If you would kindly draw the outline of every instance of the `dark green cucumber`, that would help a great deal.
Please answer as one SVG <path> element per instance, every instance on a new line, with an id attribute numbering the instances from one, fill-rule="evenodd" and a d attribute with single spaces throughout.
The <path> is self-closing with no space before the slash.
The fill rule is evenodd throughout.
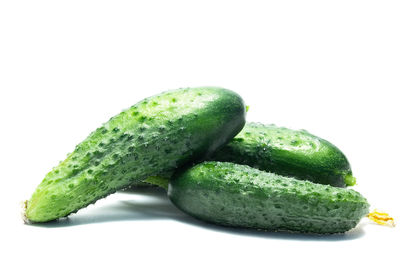
<path id="1" fill-rule="evenodd" d="M 351 167 L 346 157 L 336 146 L 325 140 L 309 133 L 304 130 L 293 130 L 273 125 L 264 125 L 260 123 L 251 123 L 247 123 L 242 131 L 231 141 L 215 153 L 209 160 L 228 162 L 232 162 L 250 166 L 261 170 L 274 172 L 281 175 L 293 177 L 299 179 L 312 181 L 316 183 L 327 184 L 338 187 L 351 186 L 355 184 L 355 179 L 352 175 Z M 145 181 L 150 184 L 154 184 L 151 180 Z"/>
<path id="2" fill-rule="evenodd" d="M 339 187 L 350 186 L 355 184 L 355 179 L 352 175 L 352 171 L 349 163 L 345 156 L 336 146 L 325 140 L 311 134 L 303 130 L 293 130 L 273 125 L 265 125 L 258 123 L 247 123 L 242 131 L 230 142 L 219 150 L 210 160 L 232 162 L 247 165 L 258 169 L 272 172 L 286 176 L 291 176 L 296 178 Z"/>
<path id="3" fill-rule="evenodd" d="M 146 99 L 136 104 L 113 118 L 92 133 L 61 163 L 50 172 L 46 176 L 27 203 L 27 207 L 25 215 L 28 220 L 34 222 L 44 222 L 66 216 L 118 190 L 126 187 L 136 181 L 162 173 L 166 173 L 190 161 L 199 160 L 212 154 L 216 149 L 225 144 L 241 130 L 245 121 L 245 106 L 240 96 L 233 92 L 225 89 L 212 87 L 180 89 L 166 92 Z"/>
<path id="4" fill-rule="evenodd" d="M 369 205 L 366 199 L 353 189 L 339 188 L 286 177 L 258 170 L 249 166 L 226 162 L 203 162 L 178 174 L 171 179 L 168 190 L 168 195 L 172 202 L 181 210 L 199 219 L 209 222 L 226 226 L 251 228 L 275 231 L 276 230 L 293 231 L 324 234 L 329 233 L 339 233 L 347 231 L 355 227 L 361 219 L 368 213 Z"/>

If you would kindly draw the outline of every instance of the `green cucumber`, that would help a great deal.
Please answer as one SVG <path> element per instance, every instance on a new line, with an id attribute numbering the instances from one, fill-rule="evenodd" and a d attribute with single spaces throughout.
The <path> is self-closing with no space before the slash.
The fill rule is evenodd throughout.
<path id="1" fill-rule="evenodd" d="M 238 164 L 247 165 L 261 170 L 273 172 L 285 176 L 290 176 L 302 180 L 308 180 L 316 183 L 327 184 L 338 187 L 351 186 L 355 184 L 355 179 L 352 175 L 352 172 L 350 164 L 345 156 L 336 146 L 325 140 L 309 133 L 304 130 L 292 130 L 287 128 L 250 122 L 245 125 L 243 129 L 237 136 L 211 156 L 208 160 L 237 163 Z M 145 179 L 146 184 L 154 184 L 151 179 Z"/>
<path id="2" fill-rule="evenodd" d="M 134 105 L 111 119 L 101 127 L 90 134 L 82 143 L 78 144 L 73 152 L 60 164 L 48 173 L 26 204 L 25 216 L 28 221 L 35 222 L 44 222 L 66 216 L 118 190 L 127 187 L 132 183 L 160 173 L 167 173 L 184 164 L 207 157 L 222 145 L 226 144 L 230 140 L 241 130 L 245 122 L 245 106 L 241 97 L 235 93 L 225 89 L 213 87 L 179 89 L 167 92 L 146 99 Z"/>
<path id="3" fill-rule="evenodd" d="M 271 231 L 291 231 L 324 234 L 345 232 L 355 227 L 361 219 L 368 213 L 369 205 L 366 199 L 359 193 L 351 189 L 333 187 L 329 185 L 323 185 L 266 172 L 244 165 L 226 162 L 203 162 L 176 175 L 169 182 L 168 195 L 172 202 L 181 210 L 201 220 L 225 226 L 261 229 Z"/>
<path id="4" fill-rule="evenodd" d="M 258 123 L 247 123 L 242 131 L 230 142 L 219 150 L 215 154 L 210 160 L 232 162 L 250 166 L 258 169 L 313 182 L 318 183 L 340 187 L 355 185 L 355 179 L 352 175 L 351 167 L 346 157 L 336 146 L 325 140 L 309 133 L 304 130 L 293 130 L 273 125 L 265 125 Z"/>

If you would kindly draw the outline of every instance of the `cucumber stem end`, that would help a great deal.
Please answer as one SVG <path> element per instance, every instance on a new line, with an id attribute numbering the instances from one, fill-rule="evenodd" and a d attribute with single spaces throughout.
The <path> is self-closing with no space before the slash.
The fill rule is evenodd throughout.
<path id="1" fill-rule="evenodd" d="M 350 174 L 346 174 L 348 175 L 345 175 L 344 181 L 347 187 L 348 186 L 352 186 L 356 184 L 356 178 Z"/>

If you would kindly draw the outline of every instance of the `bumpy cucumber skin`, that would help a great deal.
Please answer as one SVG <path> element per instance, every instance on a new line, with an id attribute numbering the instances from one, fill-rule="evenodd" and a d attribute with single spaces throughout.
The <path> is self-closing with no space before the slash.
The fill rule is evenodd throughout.
<path id="1" fill-rule="evenodd" d="M 220 149 L 210 160 L 232 162 L 247 165 L 261 170 L 273 172 L 281 175 L 294 177 L 299 179 L 312 181 L 316 183 L 327 184 L 338 187 L 343 187 L 347 185 L 354 185 L 355 181 L 353 177 L 350 165 L 346 157 L 336 146 L 325 140 L 311 134 L 303 130 L 293 130 L 273 125 L 264 125 L 260 123 L 247 123 L 242 131 L 231 141 L 225 146 Z"/>
<path id="2" fill-rule="evenodd" d="M 229 141 L 243 128 L 245 121 L 245 106 L 241 97 L 230 90 L 213 87 L 201 87 L 199 88 L 187 88 L 170 91 L 145 99 L 111 119 L 101 127 L 90 134 L 67 158 L 51 171 L 47 175 L 38 187 L 27 204 L 25 215 L 30 222 L 44 222 L 66 216 L 116 191 L 144 178 L 173 170 L 178 167 L 191 161 L 199 160 L 212 154 L 215 150 Z"/>
<path id="3" fill-rule="evenodd" d="M 291 231 L 324 234 L 345 232 L 355 227 L 361 219 L 368 213 L 369 205 L 366 199 L 353 189 L 339 188 L 286 177 L 258 170 L 245 165 L 241 165 L 227 162 L 203 162 L 178 174 L 171 179 L 168 190 L 168 195 L 172 202 L 181 210 L 199 219 L 221 225 L 236 227 L 252 228 L 271 231 Z"/>

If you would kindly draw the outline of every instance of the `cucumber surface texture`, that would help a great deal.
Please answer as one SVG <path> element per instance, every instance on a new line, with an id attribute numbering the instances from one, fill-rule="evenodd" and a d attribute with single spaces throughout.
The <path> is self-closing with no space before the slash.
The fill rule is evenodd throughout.
<path id="1" fill-rule="evenodd" d="M 173 90 L 145 99 L 120 113 L 88 136 L 82 143 L 78 144 L 73 152 L 63 161 L 47 174 L 26 205 L 25 218 L 31 222 L 44 222 L 66 216 L 118 190 L 127 187 L 132 183 L 160 173 L 167 173 L 184 164 L 207 157 L 212 154 L 215 150 L 229 141 L 243 128 L 245 121 L 245 106 L 241 97 L 230 90 L 214 87 L 201 87 Z"/>
<path id="2" fill-rule="evenodd" d="M 262 170 L 276 173 L 281 175 L 294 177 L 299 179 L 312 181 L 316 183 L 327 184 L 338 187 L 350 186 L 355 184 L 355 179 L 352 175 L 351 167 L 345 155 L 335 146 L 329 142 L 323 139 L 313 135 L 303 130 L 293 130 L 273 125 L 266 125 L 259 123 L 251 123 L 247 123 L 242 131 L 231 141 L 212 156 L 211 160 L 231 162 L 250 166 Z"/>
<path id="3" fill-rule="evenodd" d="M 226 162 L 204 162 L 175 175 L 169 182 L 168 195 L 172 202 L 181 210 L 201 220 L 221 225 L 234 227 L 251 228 L 272 231 L 291 231 L 322 234 L 337 233 L 345 232 L 355 227 L 361 219 L 368 213 L 369 205 L 366 199 L 359 193 L 351 189 L 334 187 L 291 178 L 258 170 L 249 166 Z"/>

